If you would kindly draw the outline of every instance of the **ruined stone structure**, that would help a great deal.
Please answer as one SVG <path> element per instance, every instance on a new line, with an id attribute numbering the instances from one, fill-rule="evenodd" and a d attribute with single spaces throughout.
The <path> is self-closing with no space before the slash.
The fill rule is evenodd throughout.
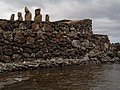
<path id="1" fill-rule="evenodd" d="M 16 14 L 12 14 L 10 18 L 11 21 L 14 21 L 15 15 Z"/>
<path id="2" fill-rule="evenodd" d="M 45 19 L 46 23 L 47 22 L 51 21 L 49 20 L 50 18 L 48 14 L 46 14 Z"/>
<path id="3" fill-rule="evenodd" d="M 32 17 L 32 15 L 28 8 L 26 6 L 25 9 L 25 21 L 31 21 Z"/>
<path id="4" fill-rule="evenodd" d="M 115 43 L 111 44 L 111 50 L 114 51 L 120 51 L 120 43 Z"/>
<path id="5" fill-rule="evenodd" d="M 19 21 L 23 21 L 22 13 L 20 12 L 18 12 L 18 19 Z"/>
<path id="6" fill-rule="evenodd" d="M 102 50 L 106 51 L 110 49 L 110 42 L 107 35 L 105 35 L 93 34 L 92 36 L 92 40 L 96 42 L 93 42 L 97 45 L 96 48 L 101 51 Z"/>
<path id="7" fill-rule="evenodd" d="M 42 20 L 42 16 L 40 12 L 41 12 L 41 9 L 37 9 L 35 10 L 35 14 L 34 21 L 37 22 L 41 22 Z"/>
<path id="8" fill-rule="evenodd" d="M 5 20 L 0 20 L 0 29 L 1 27 L 0 34 L 0 61 L 4 62 L 21 61 L 27 60 L 42 59 L 46 60 L 47 59 L 57 58 L 70 59 L 80 59 L 82 58 L 88 53 L 92 50 L 104 51 L 109 50 L 109 45 L 110 43 L 107 35 L 99 35 L 93 34 L 92 27 L 92 20 L 88 19 L 81 20 L 75 21 L 68 20 L 64 20 L 53 22 L 37 22 L 35 25 L 33 20 L 32 22 L 30 18 L 25 20 L 28 20 L 27 22 L 23 21 L 15 21 L 13 22 Z M 28 16 L 30 15 L 31 17 L 30 13 Z"/>

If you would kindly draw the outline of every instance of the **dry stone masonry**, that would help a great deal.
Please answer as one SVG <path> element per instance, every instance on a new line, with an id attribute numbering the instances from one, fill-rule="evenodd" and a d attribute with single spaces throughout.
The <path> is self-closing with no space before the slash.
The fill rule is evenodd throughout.
<path id="1" fill-rule="evenodd" d="M 27 60 L 43 59 L 45 60 L 54 58 L 73 59 L 78 59 L 82 58 L 88 53 L 92 50 L 104 51 L 109 50 L 109 45 L 110 43 L 108 38 L 107 35 L 97 35 L 93 34 L 92 27 L 92 20 L 88 19 L 84 19 L 86 20 L 73 21 L 69 20 L 64 20 L 53 22 L 45 22 L 23 21 L 14 21 L 0 20 L 0 28 L 1 26 L 0 35 L 0 49 L 1 61 L 4 62 L 22 61 Z"/>

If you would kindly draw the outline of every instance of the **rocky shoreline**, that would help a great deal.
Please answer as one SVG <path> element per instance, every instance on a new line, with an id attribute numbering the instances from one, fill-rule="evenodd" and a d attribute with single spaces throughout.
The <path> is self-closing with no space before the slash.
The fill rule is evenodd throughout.
<path id="1" fill-rule="evenodd" d="M 5 72 L 16 71 L 27 70 L 39 68 L 47 68 L 62 67 L 66 66 L 81 65 L 93 65 L 105 63 L 120 63 L 120 51 L 116 52 L 117 53 L 113 52 L 115 53 L 111 52 L 98 52 L 96 53 L 92 51 L 90 51 L 90 52 L 85 55 L 85 56 L 80 59 L 67 59 L 57 58 L 46 60 L 41 59 L 33 60 L 29 60 L 20 62 L 4 63 L 0 62 L 0 73 Z"/>

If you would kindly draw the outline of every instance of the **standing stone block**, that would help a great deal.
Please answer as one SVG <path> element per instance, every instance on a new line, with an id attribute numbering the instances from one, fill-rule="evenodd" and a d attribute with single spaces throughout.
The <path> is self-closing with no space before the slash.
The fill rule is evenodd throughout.
<path id="1" fill-rule="evenodd" d="M 25 9 L 25 21 L 31 21 L 32 17 L 32 15 L 28 8 L 26 6 Z"/>
<path id="2" fill-rule="evenodd" d="M 16 14 L 12 14 L 10 18 L 11 21 L 14 21 L 15 15 Z"/>
<path id="3" fill-rule="evenodd" d="M 18 21 L 23 21 L 22 13 L 20 12 L 18 12 Z"/>
<path id="4" fill-rule="evenodd" d="M 46 14 L 45 19 L 46 23 L 47 22 L 51 21 L 49 20 L 50 18 L 48 14 Z"/>
<path id="5" fill-rule="evenodd" d="M 42 15 L 40 14 L 41 10 L 42 9 L 37 9 L 35 10 L 35 14 L 34 21 L 37 22 L 41 22 L 42 20 Z"/>

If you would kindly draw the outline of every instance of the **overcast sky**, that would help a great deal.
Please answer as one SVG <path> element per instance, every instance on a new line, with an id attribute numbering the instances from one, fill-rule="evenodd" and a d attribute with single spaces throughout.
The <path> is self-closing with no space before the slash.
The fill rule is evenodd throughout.
<path id="1" fill-rule="evenodd" d="M 39 8 L 43 9 L 42 10 L 41 12 L 43 15 L 48 14 L 50 15 L 52 21 L 56 20 L 67 19 L 77 20 L 89 18 L 93 20 L 93 29 L 94 33 L 101 34 L 105 34 L 109 35 L 111 42 L 120 42 L 120 0 L 0 0 L 0 18 L 5 19 L 9 19 L 12 13 L 17 14 L 17 12 L 22 12 L 24 16 L 24 8 L 26 5 L 33 14 L 33 18 L 34 16 L 34 9 Z"/>

